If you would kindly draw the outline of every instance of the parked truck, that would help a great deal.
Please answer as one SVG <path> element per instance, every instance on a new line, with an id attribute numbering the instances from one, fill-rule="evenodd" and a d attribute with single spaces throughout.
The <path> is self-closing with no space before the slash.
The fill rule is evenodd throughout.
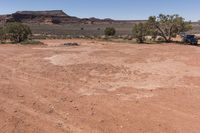
<path id="1" fill-rule="evenodd" d="M 192 45 L 198 45 L 198 38 L 194 35 L 184 35 L 182 41 L 184 43 L 188 43 Z"/>

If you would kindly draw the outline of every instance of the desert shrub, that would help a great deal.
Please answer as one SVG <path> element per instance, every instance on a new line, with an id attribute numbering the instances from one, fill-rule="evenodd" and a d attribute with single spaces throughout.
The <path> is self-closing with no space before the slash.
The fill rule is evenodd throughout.
<path id="1" fill-rule="evenodd" d="M 108 36 L 113 36 L 117 33 L 116 32 L 115 28 L 111 27 L 107 27 L 104 32 L 105 35 Z"/>
<path id="2" fill-rule="evenodd" d="M 147 34 L 147 28 L 146 24 L 142 23 L 138 23 L 140 24 L 135 24 L 132 31 L 133 33 L 133 37 L 136 38 L 137 42 L 140 43 L 144 43 L 145 39 L 145 37 Z"/>
<path id="3" fill-rule="evenodd" d="M 7 24 L 6 25 L 6 31 L 8 35 L 8 38 L 12 41 L 18 43 L 19 43 L 28 39 L 32 33 L 31 32 L 30 28 L 26 25 L 24 25 L 21 23 L 9 23 Z"/>
<path id="4" fill-rule="evenodd" d="M 2 43 L 6 41 L 6 35 L 5 28 L 1 27 L 0 28 L 0 43 Z"/>

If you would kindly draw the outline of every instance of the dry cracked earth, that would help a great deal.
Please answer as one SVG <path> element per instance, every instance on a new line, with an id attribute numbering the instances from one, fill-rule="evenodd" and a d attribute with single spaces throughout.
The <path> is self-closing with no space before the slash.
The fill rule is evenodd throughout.
<path id="1" fill-rule="evenodd" d="M 200 47 L 170 44 L 144 45 L 125 44 L 87 40 L 75 40 L 44 40 L 45 45 L 29 45 L 25 46 L 15 45 L 0 45 L 0 133 L 199 133 L 200 127 Z M 70 47 L 59 45 L 65 42 L 77 42 L 81 46 L 74 46 Z"/>

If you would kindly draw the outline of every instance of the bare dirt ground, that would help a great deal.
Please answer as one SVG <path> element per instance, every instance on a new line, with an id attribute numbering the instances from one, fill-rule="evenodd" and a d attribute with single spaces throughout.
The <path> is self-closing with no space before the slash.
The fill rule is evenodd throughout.
<path id="1" fill-rule="evenodd" d="M 200 127 L 200 47 L 181 45 L 164 44 L 160 45 L 140 45 L 122 44 L 84 40 L 44 40 L 45 46 L 34 46 L 0 45 L 0 133 L 199 133 Z M 73 47 L 58 46 L 65 42 L 78 42 L 81 46 Z"/>

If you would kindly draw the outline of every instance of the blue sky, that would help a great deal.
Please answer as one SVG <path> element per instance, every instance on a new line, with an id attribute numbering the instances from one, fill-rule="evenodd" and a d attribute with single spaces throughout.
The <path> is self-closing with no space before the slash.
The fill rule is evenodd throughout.
<path id="1" fill-rule="evenodd" d="M 144 19 L 148 18 L 148 16 L 152 15 L 156 15 L 161 13 L 168 14 L 178 14 L 182 16 L 188 20 L 197 21 L 195 20 L 200 20 L 200 0 L 0 0 L 0 14 L 12 13 L 17 11 L 26 10 L 48 10 L 59 9 L 63 10 L 68 14 L 73 16 L 77 16 L 82 18 L 87 17 L 107 18 L 118 19 Z"/>

